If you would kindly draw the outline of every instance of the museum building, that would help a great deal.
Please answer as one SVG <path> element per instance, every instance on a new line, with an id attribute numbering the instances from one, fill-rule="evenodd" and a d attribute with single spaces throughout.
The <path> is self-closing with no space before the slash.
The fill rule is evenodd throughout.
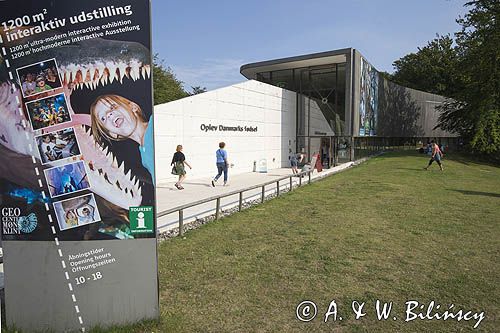
<path id="1" fill-rule="evenodd" d="M 458 139 L 454 135 L 435 128 L 439 114 L 435 107 L 444 102 L 445 97 L 400 86 L 388 80 L 369 63 L 356 49 L 348 48 L 331 51 L 253 63 L 241 65 L 240 72 L 248 81 L 155 106 L 155 126 L 156 154 L 159 182 L 173 180 L 167 167 L 177 144 L 182 144 L 188 161 L 194 166 L 190 176 L 203 177 L 214 174 L 215 154 L 220 141 L 226 141 L 230 164 L 234 167 L 229 171 L 234 174 L 289 166 L 289 159 L 292 154 L 302 152 L 308 161 L 317 153 L 325 168 L 359 158 L 378 150 L 393 146 L 405 146 L 414 148 L 420 143 L 434 138 L 446 145 L 454 145 Z"/>

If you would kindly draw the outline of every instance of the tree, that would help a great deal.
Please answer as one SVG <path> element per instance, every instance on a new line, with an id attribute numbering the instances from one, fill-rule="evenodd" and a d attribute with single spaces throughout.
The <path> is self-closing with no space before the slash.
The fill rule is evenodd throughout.
<path id="1" fill-rule="evenodd" d="M 207 91 L 207 88 L 206 87 L 196 86 L 195 87 L 191 86 L 192 90 L 193 91 L 189 94 L 191 95 L 195 95 L 203 93 Z"/>
<path id="2" fill-rule="evenodd" d="M 450 35 L 441 36 L 437 35 L 432 41 L 428 42 L 426 46 L 419 48 L 417 53 L 411 53 L 395 61 L 393 65 L 395 72 L 391 77 L 393 81 L 404 86 L 433 93 L 450 97 L 453 97 L 457 91 L 461 89 L 460 75 L 457 71 L 458 55 L 453 43 L 453 39 Z"/>
<path id="3" fill-rule="evenodd" d="M 465 6 L 473 7 L 464 17 L 456 21 L 463 26 L 461 31 L 455 34 L 459 59 L 457 70 L 461 70 L 464 86 L 454 97 L 454 101 L 444 104 L 441 108 L 442 113 L 439 120 L 439 126 L 445 130 L 457 131 L 468 139 L 473 149 L 483 153 L 500 155 L 500 24 L 499 20 L 500 4 L 499 0 L 479 0 L 466 3 Z"/>
<path id="4" fill-rule="evenodd" d="M 154 99 L 154 104 L 156 105 L 165 103 L 182 98 L 189 96 L 189 94 L 184 90 L 182 85 L 182 81 L 178 80 L 173 72 L 170 67 L 166 67 L 163 63 L 163 61 L 159 60 L 158 54 L 155 54 L 153 58 L 153 77 Z"/>
<path id="5" fill-rule="evenodd" d="M 458 133 L 469 143 L 472 149 L 500 159 L 500 24 L 499 20 L 500 4 L 499 0 L 477 0 L 468 2 L 464 5 L 472 8 L 463 18 L 456 19 L 461 26 L 461 31 L 454 34 L 455 40 L 449 36 L 438 36 L 416 53 L 409 54 L 394 62 L 395 72 L 391 78 L 398 83 L 409 87 L 450 97 L 448 101 L 438 107 L 441 112 L 437 126 L 452 133 Z"/>

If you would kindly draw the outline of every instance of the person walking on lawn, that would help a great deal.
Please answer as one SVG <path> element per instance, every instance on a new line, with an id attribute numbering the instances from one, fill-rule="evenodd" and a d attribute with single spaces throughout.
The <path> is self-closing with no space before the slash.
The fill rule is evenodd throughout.
<path id="1" fill-rule="evenodd" d="M 431 142 L 432 146 L 432 152 L 431 157 L 429 161 L 428 166 L 423 169 L 428 170 L 429 166 L 430 167 L 434 160 L 439 166 L 441 171 L 443 171 L 444 170 L 442 164 L 441 159 L 443 155 L 442 151 L 441 150 L 437 144 L 433 141 Z"/>

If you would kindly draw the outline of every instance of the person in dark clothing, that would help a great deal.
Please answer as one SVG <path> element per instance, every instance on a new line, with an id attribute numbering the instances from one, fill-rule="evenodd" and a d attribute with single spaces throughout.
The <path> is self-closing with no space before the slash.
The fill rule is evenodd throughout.
<path id="1" fill-rule="evenodd" d="M 181 185 L 181 183 L 185 180 L 186 176 L 185 166 L 187 165 L 191 170 L 192 168 L 188 162 L 186 161 L 185 156 L 182 152 L 183 147 L 181 146 L 183 145 L 177 145 L 176 151 L 173 156 L 171 164 L 172 168 L 172 173 L 178 175 L 179 177 L 178 181 L 179 182 L 175 183 L 175 187 L 180 190 L 184 189 Z"/>

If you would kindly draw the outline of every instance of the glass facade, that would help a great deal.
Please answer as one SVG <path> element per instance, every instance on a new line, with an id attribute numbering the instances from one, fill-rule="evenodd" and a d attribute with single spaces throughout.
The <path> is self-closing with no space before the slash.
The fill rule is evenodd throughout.
<path id="1" fill-rule="evenodd" d="M 320 157 L 324 167 L 328 167 L 363 157 L 387 149 L 417 149 L 432 138 L 454 149 L 460 148 L 452 134 L 436 128 L 436 106 L 444 102 L 444 97 L 415 90 L 400 86 L 386 79 L 355 49 L 342 49 L 327 52 L 274 60 L 242 66 L 242 75 L 251 78 L 296 92 L 296 151 L 304 153 L 307 160 L 311 160 L 315 154 Z"/>
<path id="2" fill-rule="evenodd" d="M 297 144 L 296 151 L 306 154 L 306 160 L 310 160 L 314 154 L 319 154 L 324 167 L 327 168 L 349 160 L 351 154 L 345 148 L 347 141 L 350 149 L 350 138 L 346 137 L 346 124 L 345 120 L 346 110 L 346 63 L 339 63 L 322 66 L 288 69 L 257 73 L 256 79 L 285 89 L 297 92 Z"/>
<path id="3" fill-rule="evenodd" d="M 301 69 L 300 74 L 299 89 L 296 91 L 305 98 L 300 99 L 303 102 L 298 105 L 299 124 L 303 127 L 298 130 L 298 134 L 311 136 L 316 135 L 323 135 L 323 133 L 314 133 L 317 129 L 315 124 L 311 122 L 312 108 L 319 108 L 324 119 L 328 125 L 331 132 L 336 136 L 342 136 L 345 132 L 345 89 L 346 85 L 345 64 L 333 64 L 325 67 Z"/>

